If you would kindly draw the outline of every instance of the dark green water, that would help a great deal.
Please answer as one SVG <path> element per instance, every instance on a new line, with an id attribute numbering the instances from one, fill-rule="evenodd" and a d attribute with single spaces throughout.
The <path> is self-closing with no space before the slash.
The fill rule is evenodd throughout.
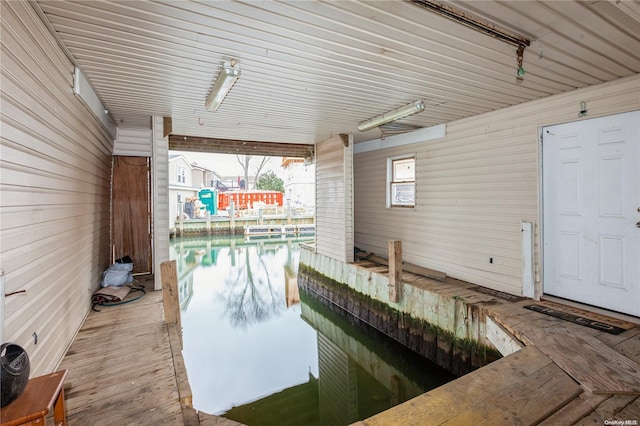
<path id="1" fill-rule="evenodd" d="M 336 426 L 347 425 L 385 410 L 453 379 L 452 375 L 408 349 L 340 311 L 329 307 L 311 295 L 298 290 L 296 281 L 299 253 L 298 241 L 268 240 L 248 243 L 239 238 L 202 237 L 172 239 L 171 258 L 177 260 L 184 336 L 184 356 L 195 408 L 206 413 L 221 415 L 248 425 L 319 425 Z"/>

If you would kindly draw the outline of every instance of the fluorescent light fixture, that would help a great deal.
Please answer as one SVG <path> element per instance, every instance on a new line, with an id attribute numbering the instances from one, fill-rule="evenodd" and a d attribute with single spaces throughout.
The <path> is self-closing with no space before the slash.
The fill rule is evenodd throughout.
<path id="1" fill-rule="evenodd" d="M 233 61 L 231 62 L 225 62 L 221 71 L 217 79 L 205 104 L 206 109 L 212 111 L 216 111 L 219 107 L 234 84 L 240 75 L 240 66 Z"/>
<path id="2" fill-rule="evenodd" d="M 359 123 L 358 128 L 359 131 L 366 131 L 390 122 L 415 114 L 424 111 L 425 107 L 425 102 L 422 100 L 418 100 L 409 104 L 378 116 Z"/>

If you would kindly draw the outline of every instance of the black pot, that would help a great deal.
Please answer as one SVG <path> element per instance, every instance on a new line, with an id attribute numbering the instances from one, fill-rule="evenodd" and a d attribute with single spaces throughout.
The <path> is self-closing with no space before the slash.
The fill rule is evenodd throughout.
<path id="1" fill-rule="evenodd" d="M 1 395 L 1 402 L 0 406 L 3 407 L 9 404 L 17 398 L 24 390 L 29 379 L 30 364 L 28 355 L 24 349 L 18 345 L 8 342 L 0 345 L 0 353 L 1 375 L 0 379 Z"/>

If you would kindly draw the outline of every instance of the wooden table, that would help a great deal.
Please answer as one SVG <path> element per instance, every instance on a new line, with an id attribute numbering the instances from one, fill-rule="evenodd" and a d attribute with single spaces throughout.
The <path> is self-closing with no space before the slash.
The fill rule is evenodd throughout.
<path id="1" fill-rule="evenodd" d="M 46 424 L 46 416 L 53 407 L 54 413 L 54 421 L 56 426 L 66 426 L 66 418 L 63 383 L 67 374 L 67 370 L 62 370 L 57 372 L 34 378 L 29 380 L 25 389 L 21 395 L 11 403 L 1 409 L 1 426 L 34 425 L 42 425 Z"/>

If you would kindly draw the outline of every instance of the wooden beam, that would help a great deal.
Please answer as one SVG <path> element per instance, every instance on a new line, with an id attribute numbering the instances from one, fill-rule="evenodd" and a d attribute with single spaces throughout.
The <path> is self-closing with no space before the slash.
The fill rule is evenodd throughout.
<path id="1" fill-rule="evenodd" d="M 167 137 L 168 135 L 172 133 L 172 118 L 170 117 L 163 117 L 163 137 Z"/>
<path id="2" fill-rule="evenodd" d="M 409 272 L 420 275 L 440 281 L 444 282 L 447 276 L 446 273 L 427 268 L 421 267 L 416 265 L 405 263 L 403 269 Z"/>
<path id="3" fill-rule="evenodd" d="M 409 272 L 427 277 L 433 279 L 444 282 L 447 276 L 446 273 L 427 268 L 422 267 L 408 263 L 403 263 L 403 270 Z M 385 258 L 372 254 L 366 254 L 362 255 L 366 260 L 383 265 L 388 265 L 389 261 Z M 355 260 L 359 260 L 357 256 Z"/>
<path id="4" fill-rule="evenodd" d="M 245 155 L 279 156 L 284 157 L 307 158 L 313 158 L 315 151 L 315 145 L 307 144 L 281 143 L 241 140 L 222 139 L 216 138 L 197 137 L 181 135 L 169 135 L 169 150 L 199 152 Z"/>
<path id="5" fill-rule="evenodd" d="M 339 134 L 340 137 L 343 143 L 344 147 L 348 147 L 349 145 L 349 135 L 347 134 Z"/>

